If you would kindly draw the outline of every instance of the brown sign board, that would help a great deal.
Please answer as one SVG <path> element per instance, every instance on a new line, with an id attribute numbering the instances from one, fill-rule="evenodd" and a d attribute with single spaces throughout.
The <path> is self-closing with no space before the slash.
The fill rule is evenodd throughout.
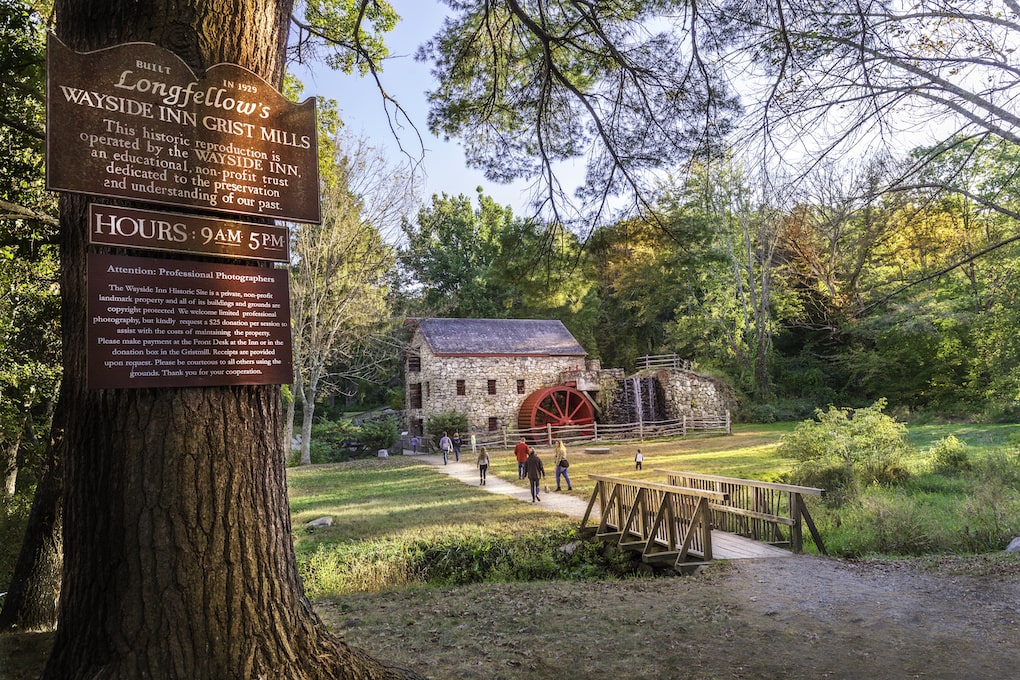
<path id="1" fill-rule="evenodd" d="M 153 211 L 101 204 L 89 204 L 89 241 L 94 244 L 169 252 L 202 254 L 244 259 L 289 262 L 289 234 L 285 227 L 241 222 L 203 216 Z"/>
<path id="2" fill-rule="evenodd" d="M 88 53 L 76 53 L 50 34 L 47 46 L 47 185 L 48 189 L 136 200 L 152 203 L 314 223 L 320 220 L 315 101 L 312 97 L 301 104 L 292 103 L 263 79 L 237 64 L 216 64 L 198 78 L 176 54 L 151 43 L 128 43 Z"/>
<path id="3" fill-rule="evenodd" d="M 91 389 L 269 384 L 289 384 L 293 381 L 288 272 L 284 269 L 90 253 L 87 264 L 88 311 L 87 338 L 88 385 Z"/>

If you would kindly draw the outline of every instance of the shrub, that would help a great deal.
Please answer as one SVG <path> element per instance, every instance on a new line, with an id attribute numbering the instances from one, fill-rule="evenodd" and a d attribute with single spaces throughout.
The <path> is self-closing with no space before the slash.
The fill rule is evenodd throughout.
<path id="1" fill-rule="evenodd" d="M 1000 450 L 992 453 L 973 466 L 973 471 L 977 478 L 983 483 L 997 482 L 1007 487 L 1020 491 L 1020 451 L 1015 450 L 1007 451 Z"/>
<path id="2" fill-rule="evenodd" d="M 956 473 L 970 470 L 972 466 L 967 450 L 966 443 L 952 435 L 950 435 L 935 442 L 928 451 L 929 460 L 934 470 L 945 473 Z"/>
<path id="3" fill-rule="evenodd" d="M 636 573 L 629 554 L 619 549 L 607 550 L 600 541 L 579 541 L 573 527 L 542 532 L 525 538 L 509 536 L 479 535 L 423 541 L 407 545 L 384 541 L 334 545 L 320 545 L 314 554 L 299 564 L 308 597 L 315 598 L 354 592 L 369 592 L 417 584 L 456 585 L 480 582 L 508 582 L 562 579 L 600 579 L 620 577 Z"/>
<path id="4" fill-rule="evenodd" d="M 828 410 L 817 409 L 814 419 L 802 421 L 793 432 L 783 438 L 778 450 L 779 454 L 801 461 L 791 476 L 795 479 L 805 479 L 818 474 L 830 477 L 839 487 L 823 487 L 830 491 L 829 502 L 836 502 L 856 496 L 863 487 L 873 483 L 882 484 L 899 484 L 910 476 L 903 461 L 910 448 L 907 441 L 905 425 L 882 413 L 886 403 L 883 398 L 871 406 L 854 410 L 830 406 Z M 845 471 L 837 476 L 832 469 L 841 465 Z"/>
<path id="5" fill-rule="evenodd" d="M 311 460 L 312 464 L 342 462 L 354 459 L 374 456 L 379 449 L 388 448 L 396 441 L 399 435 L 396 418 L 384 418 L 356 425 L 349 419 L 323 421 L 313 424 L 310 446 Z"/>
<path id="6" fill-rule="evenodd" d="M 1020 491 L 1005 484 L 1000 480 L 988 478 L 976 485 L 971 495 L 966 498 L 962 504 L 960 512 L 965 524 L 964 529 L 967 549 L 977 552 L 1002 551 L 1012 538 L 1020 535 Z"/>
<path id="7" fill-rule="evenodd" d="M 395 443 L 399 436 L 399 429 L 395 418 L 389 417 L 366 422 L 360 428 L 359 441 L 372 452 L 382 449 L 387 449 Z"/>
<path id="8" fill-rule="evenodd" d="M 31 507 L 33 493 L 28 491 L 19 492 L 12 496 L 0 496 L 0 590 L 7 590 L 7 585 L 13 572 L 20 550 Z"/>
<path id="9" fill-rule="evenodd" d="M 447 432 L 451 436 L 456 432 L 464 433 L 468 431 L 468 418 L 466 413 L 452 410 L 437 413 L 426 419 L 425 428 L 428 434 L 432 439 L 431 445 L 437 446 L 439 438 L 441 437 L 443 432 Z"/>
<path id="10" fill-rule="evenodd" d="M 931 514 L 918 507 L 913 499 L 900 495 L 893 496 L 871 489 L 856 502 L 844 505 L 836 514 L 826 515 L 826 520 L 829 525 L 822 528 L 826 546 L 830 553 L 847 557 L 859 557 L 876 554 L 897 555 L 921 555 L 946 546 L 937 519 L 933 519 Z"/>

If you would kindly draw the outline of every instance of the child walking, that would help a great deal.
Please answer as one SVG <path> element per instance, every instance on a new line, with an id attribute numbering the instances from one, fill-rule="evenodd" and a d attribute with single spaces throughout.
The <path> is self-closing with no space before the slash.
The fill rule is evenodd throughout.
<path id="1" fill-rule="evenodd" d="M 476 463 L 479 469 L 480 479 L 480 485 L 486 485 L 486 478 L 487 468 L 490 461 L 485 447 L 480 447 Z"/>

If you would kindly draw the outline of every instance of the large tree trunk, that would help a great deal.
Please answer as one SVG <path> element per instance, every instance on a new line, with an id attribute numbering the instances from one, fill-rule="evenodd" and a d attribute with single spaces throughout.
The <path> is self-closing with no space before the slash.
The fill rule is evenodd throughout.
<path id="1" fill-rule="evenodd" d="M 51 426 L 51 435 L 47 446 L 45 463 L 41 470 L 23 542 L 0 617 L 0 631 L 15 628 L 28 631 L 49 630 L 55 626 L 61 583 L 62 553 L 62 500 L 63 418 L 62 403 L 58 402 Z"/>
<path id="2" fill-rule="evenodd" d="M 64 373 L 67 401 L 64 513 L 65 557 L 58 629 L 44 678 L 66 680 L 78 678 L 299 679 L 403 677 L 411 673 L 386 667 L 328 634 L 302 592 L 293 550 L 286 491 L 280 390 L 277 386 L 149 389 L 86 389 L 86 197 L 64 195 L 61 200 Z M 83 51 L 131 41 L 150 41 L 177 52 L 197 71 L 218 62 L 237 62 L 273 83 L 280 83 L 291 0 L 57 0 L 57 35 L 72 48 Z"/>

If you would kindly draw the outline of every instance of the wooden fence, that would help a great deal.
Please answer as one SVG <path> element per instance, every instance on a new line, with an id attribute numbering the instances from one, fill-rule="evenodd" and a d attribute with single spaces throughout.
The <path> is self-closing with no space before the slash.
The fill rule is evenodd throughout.
<path id="1" fill-rule="evenodd" d="M 638 358 L 635 365 L 637 370 L 652 369 L 691 370 L 691 364 L 690 360 L 681 359 L 677 354 L 665 354 L 663 355 L 646 355 Z"/>
<path id="2" fill-rule="evenodd" d="M 727 500 L 711 502 L 712 524 L 718 529 L 777 545 L 789 546 L 795 554 L 803 551 L 802 525 L 806 524 L 813 540 L 820 553 L 827 554 L 819 534 L 804 502 L 804 496 L 822 497 L 825 493 L 823 489 L 732 478 L 705 474 L 655 469 L 667 475 L 668 484 L 722 493 Z"/>
<path id="3" fill-rule="evenodd" d="M 511 448 L 523 437 L 536 446 L 551 446 L 557 440 L 562 440 L 565 444 L 644 441 L 650 439 L 677 437 L 700 433 L 711 433 L 732 434 L 730 411 L 718 415 L 699 417 L 686 417 L 675 420 L 618 424 L 605 424 L 593 423 L 584 425 L 555 427 L 550 425 L 544 427 L 528 429 L 516 429 L 508 428 L 497 431 L 475 433 L 476 445 L 491 448 Z M 404 448 L 411 448 L 404 442 Z"/>

